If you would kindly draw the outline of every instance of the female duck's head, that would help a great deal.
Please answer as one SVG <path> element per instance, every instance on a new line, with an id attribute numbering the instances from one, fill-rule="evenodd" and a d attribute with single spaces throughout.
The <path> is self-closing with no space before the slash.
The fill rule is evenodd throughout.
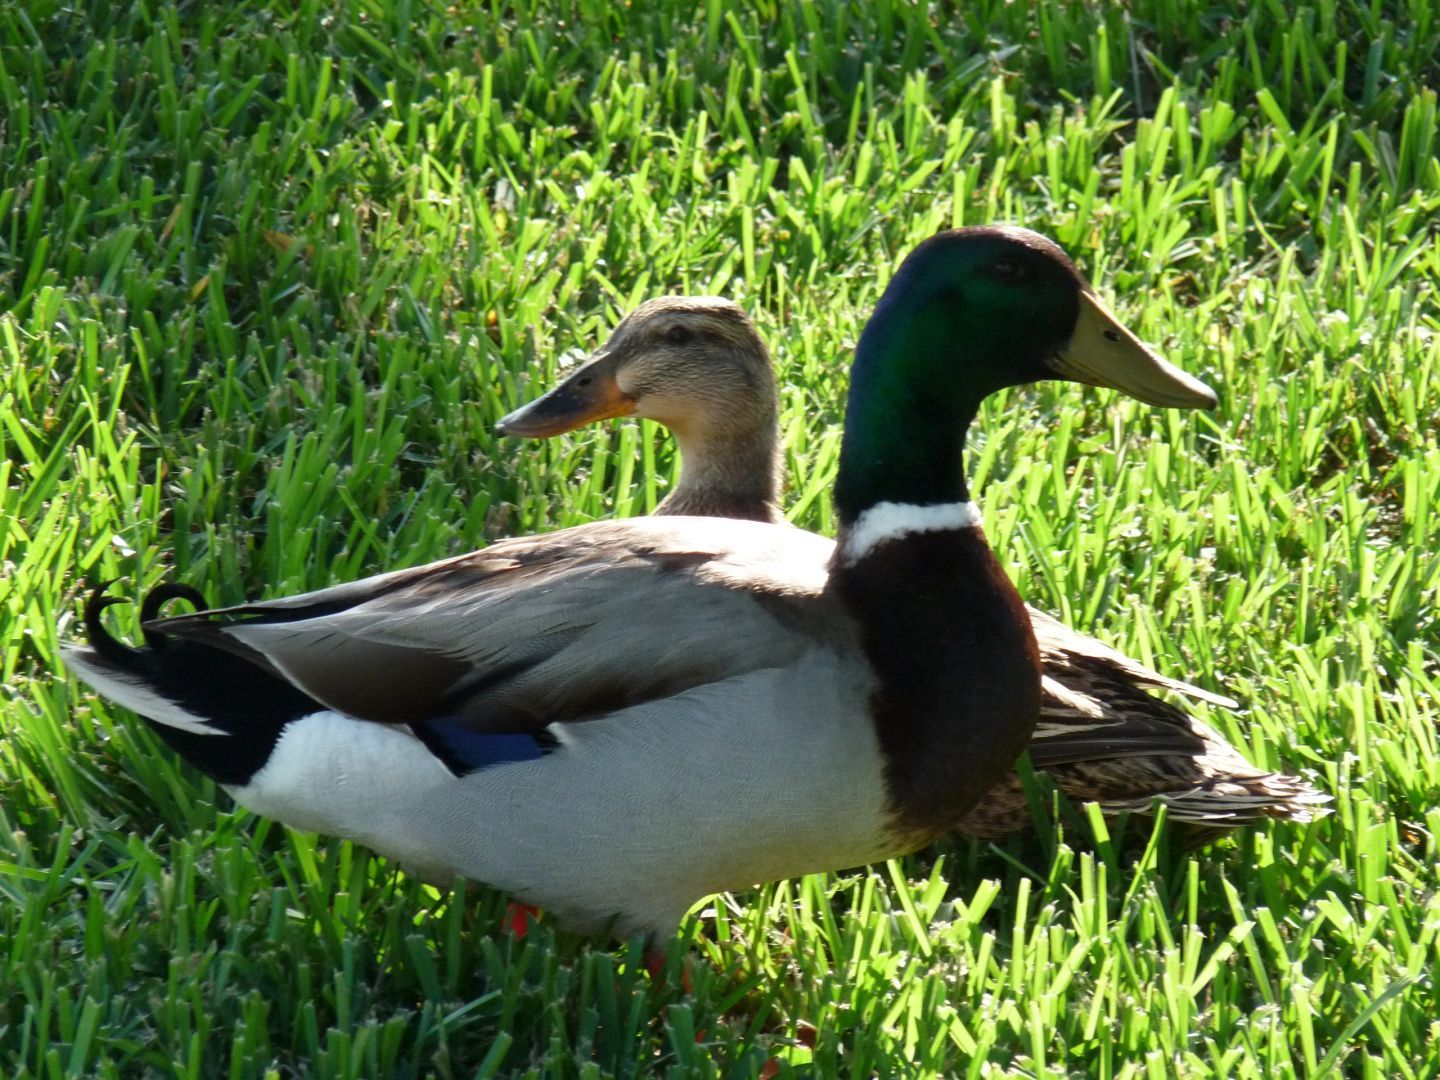
<path id="1" fill-rule="evenodd" d="M 964 434 L 984 397 L 1002 388 L 1056 378 L 1119 389 L 1147 403 L 1172 407 L 1214 407 L 1217 398 L 1207 386 L 1161 359 L 1115 319 L 1064 253 L 1054 242 L 1022 228 L 1002 226 L 952 230 L 926 240 L 906 259 L 884 293 L 860 340 L 853 369 L 837 498 L 842 519 L 850 521 L 879 501 L 930 506 L 968 498 L 959 456 Z"/>
<path id="2" fill-rule="evenodd" d="M 685 461 L 679 481 L 655 512 L 779 520 L 778 394 L 769 355 L 753 324 L 738 305 L 716 297 L 663 297 L 648 301 L 629 314 L 592 358 L 545 395 L 502 419 L 496 429 L 504 435 L 550 437 L 592 421 L 619 416 L 644 417 L 660 423 L 672 430 Z"/>
<path id="3" fill-rule="evenodd" d="M 598 420 L 623 416 L 643 417 L 666 425 L 682 443 L 704 441 L 714 428 L 734 442 L 757 430 L 773 441 L 777 392 L 769 355 L 751 320 L 737 304 L 721 298 L 676 296 L 651 299 L 626 316 L 594 356 L 546 394 L 503 418 L 496 427 L 502 434 L 529 437 L 549 437 Z"/>

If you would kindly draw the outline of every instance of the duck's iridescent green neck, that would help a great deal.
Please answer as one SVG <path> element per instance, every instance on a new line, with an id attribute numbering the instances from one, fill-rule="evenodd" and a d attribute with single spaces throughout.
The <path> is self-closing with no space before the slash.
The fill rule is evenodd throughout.
<path id="1" fill-rule="evenodd" d="M 969 496 L 962 459 L 965 436 L 983 398 L 998 387 L 983 384 L 986 366 L 957 360 L 957 353 L 991 354 L 1002 347 L 993 332 L 966 319 L 964 308 L 951 293 L 931 291 L 917 296 L 914 291 L 892 287 L 880 303 L 860 339 L 853 368 L 835 497 L 842 527 L 850 526 L 867 510 L 883 502 L 923 506 L 968 502 Z"/>

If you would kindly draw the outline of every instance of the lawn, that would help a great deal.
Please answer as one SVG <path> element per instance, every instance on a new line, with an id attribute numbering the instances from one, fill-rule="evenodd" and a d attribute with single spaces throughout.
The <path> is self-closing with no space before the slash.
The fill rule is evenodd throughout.
<path id="1" fill-rule="evenodd" d="M 1440 1074 L 1440 558 L 1440 134 L 1440 14 L 1431 1 L 1214 4 L 1191 0 L 951 4 L 582 2 L 22 0 L 0 9 L 0 663 L 0 1074 L 9 1077 L 760 1076 L 1414 1077 Z M 665 493 L 678 463 L 658 428 L 622 422 L 533 446 L 492 431 L 643 298 L 663 292 L 723 293 L 743 302 L 773 346 L 783 385 L 791 518 L 833 533 L 831 496 L 847 364 L 861 325 L 899 259 L 936 229 L 1000 219 L 1056 236 L 1133 328 L 1222 393 L 1214 415 L 1157 411 L 1111 393 L 1052 383 L 990 400 L 967 457 L 993 546 L 1026 598 L 1160 668 L 1244 700 L 1241 713 L 1198 709 L 1259 764 L 1308 774 L 1335 799 L 1322 821 L 1249 830 L 1193 853 L 1141 819 L 1120 828 L 1060 799 L 1035 834 L 1000 846 L 958 843 L 899 862 L 710 899 L 688 925 L 694 989 L 646 974 L 638 948 L 506 929 L 504 896 L 434 890 L 350 843 L 298 833 L 239 810 L 127 714 L 83 691 L 57 664 L 86 582 L 117 577 L 126 596 L 180 578 L 219 602 L 298 591 L 468 550 L 496 538 L 648 511 Z"/>

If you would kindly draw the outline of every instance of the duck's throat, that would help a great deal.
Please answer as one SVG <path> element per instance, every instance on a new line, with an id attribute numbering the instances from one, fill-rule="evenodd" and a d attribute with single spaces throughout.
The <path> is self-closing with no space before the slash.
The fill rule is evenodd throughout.
<path id="1" fill-rule="evenodd" d="M 883 505 L 924 507 L 967 504 L 971 502 L 962 459 L 964 440 L 973 412 L 959 412 L 949 402 L 933 408 L 918 405 L 895 413 L 910 418 L 905 422 L 875 423 L 869 415 L 855 422 L 848 416 L 835 495 L 842 532 L 853 529 L 868 510 Z"/>
<path id="2" fill-rule="evenodd" d="M 777 438 L 772 417 L 768 428 L 717 432 L 687 429 L 682 425 L 671 426 L 681 455 L 680 477 L 674 489 L 656 509 L 656 514 L 728 517 L 770 522 L 782 521 L 778 500 L 780 468 Z"/>
<path id="3" fill-rule="evenodd" d="M 969 496 L 961 452 L 972 412 L 947 403 L 928 410 L 911 409 L 915 421 L 905 424 L 875 424 L 873 407 L 857 417 L 857 423 L 847 425 L 836 489 L 836 504 L 840 519 L 836 561 L 853 563 L 891 541 L 910 535 L 979 527 L 982 518 Z"/>

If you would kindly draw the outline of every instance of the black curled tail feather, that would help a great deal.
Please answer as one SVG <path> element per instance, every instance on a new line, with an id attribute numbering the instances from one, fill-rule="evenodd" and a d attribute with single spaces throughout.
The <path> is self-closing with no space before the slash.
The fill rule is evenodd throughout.
<path id="1" fill-rule="evenodd" d="M 210 643 L 173 636 L 144 624 L 144 646 L 133 647 L 113 636 L 102 623 L 105 609 L 124 600 L 105 594 L 113 582 L 104 582 L 90 592 L 83 616 L 91 653 L 78 652 L 69 659 L 81 677 L 107 697 L 133 708 L 175 752 L 222 784 L 244 785 L 265 765 L 285 728 L 292 722 L 324 708 L 267 666 Z M 203 611 L 209 609 L 201 593 L 187 585 L 170 581 L 150 591 L 139 606 L 143 624 L 155 620 L 165 604 L 180 599 Z"/>
<path id="2" fill-rule="evenodd" d="M 110 579 L 95 586 L 90 593 L 84 609 L 84 624 L 88 642 L 95 651 L 106 660 L 127 667 L 133 667 L 143 652 L 115 638 L 104 625 L 103 613 L 108 607 L 126 602 L 123 598 L 105 595 L 117 579 Z M 141 604 L 141 625 L 154 620 L 166 603 L 178 599 L 187 601 L 199 612 L 209 607 L 204 597 L 197 589 L 180 582 L 166 582 L 151 590 Z M 168 643 L 166 636 L 144 627 L 143 632 L 146 645 L 153 650 L 163 649 Z"/>
<path id="3" fill-rule="evenodd" d="M 177 599 L 186 601 L 198 612 L 207 610 L 210 606 L 199 590 L 181 582 L 167 582 L 156 587 L 147 594 L 141 606 L 141 616 L 142 630 L 147 644 L 152 648 L 162 648 L 169 639 L 163 634 L 149 628 L 148 624 L 156 620 L 165 604 Z"/>
<path id="4" fill-rule="evenodd" d="M 104 626 L 102 616 L 105 609 L 113 605 L 126 602 L 121 598 L 106 596 L 106 592 L 115 583 L 112 579 L 100 583 L 91 592 L 84 608 L 84 623 L 88 642 L 100 656 L 113 663 L 128 666 L 128 661 L 132 661 L 137 651 L 114 638 Z"/>

